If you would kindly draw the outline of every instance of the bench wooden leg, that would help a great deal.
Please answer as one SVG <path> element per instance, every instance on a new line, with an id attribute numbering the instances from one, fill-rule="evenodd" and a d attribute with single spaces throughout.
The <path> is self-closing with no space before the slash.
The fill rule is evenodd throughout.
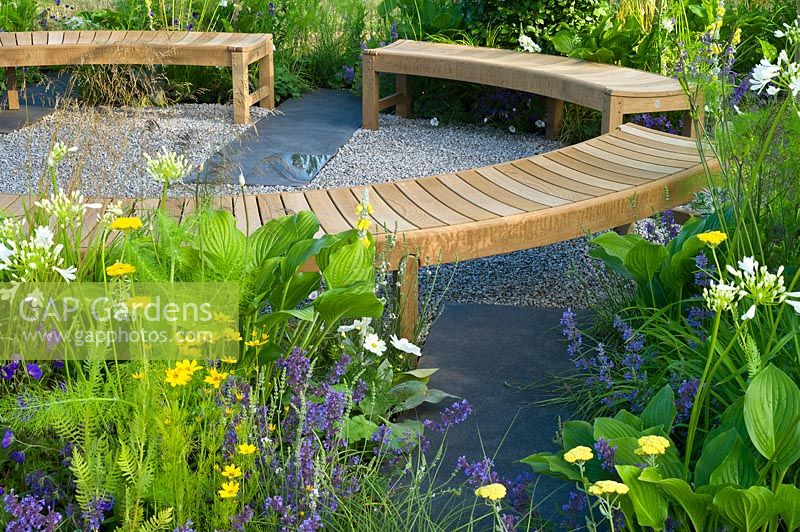
<path id="1" fill-rule="evenodd" d="M 245 61 L 243 52 L 232 52 L 232 72 L 233 90 L 234 122 L 237 124 L 250 124 L 250 112 L 249 77 L 248 66 Z"/>
<path id="2" fill-rule="evenodd" d="M 400 336 L 414 342 L 416 326 L 419 318 L 419 286 L 418 282 L 419 270 L 419 259 L 413 255 L 408 255 L 404 260 L 404 275 L 401 284 L 399 296 L 399 314 L 398 332 Z"/>
<path id="3" fill-rule="evenodd" d="M 273 109 L 275 106 L 274 81 L 274 66 L 272 53 L 259 60 L 259 88 L 269 87 L 269 92 L 268 96 L 260 100 L 259 104 L 261 108 Z"/>
<path id="4" fill-rule="evenodd" d="M 615 130 L 623 124 L 624 114 L 622 108 L 622 100 L 614 97 L 608 97 L 605 102 L 602 115 L 601 134 L 605 134 Z"/>
<path id="5" fill-rule="evenodd" d="M 396 115 L 403 117 L 407 117 L 411 115 L 412 98 L 410 88 L 409 76 L 398 74 L 396 77 L 396 91 L 400 98 L 396 104 Z"/>
<path id="6" fill-rule="evenodd" d="M 547 139 L 556 140 L 560 134 L 563 123 L 564 101 L 552 98 L 547 98 L 546 121 L 546 130 L 545 135 Z"/>
<path id="7" fill-rule="evenodd" d="M 377 130 L 379 127 L 379 75 L 374 68 L 374 56 L 370 55 L 364 55 L 362 62 L 362 126 L 364 129 Z"/>
<path id="8" fill-rule="evenodd" d="M 18 88 L 17 85 L 16 69 L 13 67 L 8 67 L 5 69 L 6 77 L 6 81 L 8 92 L 8 106 L 9 110 L 17 110 L 20 108 Z"/>

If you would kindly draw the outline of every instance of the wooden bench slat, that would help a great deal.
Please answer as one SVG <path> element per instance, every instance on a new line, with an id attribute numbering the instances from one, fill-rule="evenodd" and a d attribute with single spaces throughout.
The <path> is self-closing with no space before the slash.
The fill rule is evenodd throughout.
<path id="1" fill-rule="evenodd" d="M 620 184 L 624 187 L 643 185 L 649 182 L 652 178 L 650 173 L 646 176 L 634 176 L 627 173 L 620 173 L 615 165 L 598 166 L 591 163 L 596 161 L 588 161 L 584 158 L 579 160 L 559 149 L 558 151 L 545 154 L 540 158 L 531 158 L 527 160 L 528 163 L 537 165 L 563 176 L 593 185 L 618 191 Z"/>
<path id="2" fill-rule="evenodd" d="M 312 211 L 318 214 L 319 221 L 326 233 L 333 234 L 352 229 L 352 225 L 345 216 L 345 213 L 340 212 L 325 190 L 307 190 L 305 194 L 306 199 Z M 355 214 L 352 210 L 352 214 L 351 219 L 355 220 Z"/>
<path id="3" fill-rule="evenodd" d="M 447 174 L 436 177 L 447 187 L 457 194 L 482 208 L 499 216 L 507 216 L 524 212 L 533 203 L 526 199 L 515 195 L 487 180 L 480 178 L 475 171 L 467 171 L 456 174 Z"/>
<path id="4" fill-rule="evenodd" d="M 495 165 L 496 169 L 505 175 L 527 186 L 548 194 L 573 202 L 598 196 L 609 192 L 609 190 L 586 185 L 545 171 L 533 172 L 531 167 L 526 168 L 512 163 Z"/>
<path id="5" fill-rule="evenodd" d="M 416 180 L 420 187 L 422 188 L 437 200 L 445 204 L 463 216 L 472 220 L 477 221 L 486 220 L 498 217 L 496 213 L 482 207 L 458 194 L 448 187 L 438 177 L 427 177 Z"/>
<path id="6" fill-rule="evenodd" d="M 405 219 L 414 225 L 419 228 L 424 228 L 439 227 L 445 224 L 436 217 L 434 213 L 426 211 L 413 202 L 401 192 L 394 183 L 386 183 L 372 186 L 372 189 L 380 196 L 382 200 Z"/>
<path id="7" fill-rule="evenodd" d="M 474 220 L 463 215 L 442 202 L 432 195 L 415 180 L 404 180 L 393 183 L 411 201 L 425 211 L 429 213 L 437 219 L 447 225 L 451 225 L 470 222 Z"/>

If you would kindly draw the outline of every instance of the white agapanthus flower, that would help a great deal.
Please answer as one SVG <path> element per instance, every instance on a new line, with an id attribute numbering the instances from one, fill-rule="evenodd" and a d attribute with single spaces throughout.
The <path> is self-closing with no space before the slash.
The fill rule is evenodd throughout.
<path id="1" fill-rule="evenodd" d="M 780 75 L 781 67 L 777 65 L 773 65 L 768 59 L 762 59 L 760 63 L 753 68 L 749 81 L 751 90 L 755 91 L 759 93 L 777 77 Z"/>
<path id="2" fill-rule="evenodd" d="M 372 318 L 366 318 L 366 317 L 360 320 L 356 320 L 350 325 L 343 325 L 338 327 L 337 332 L 344 333 L 358 330 L 359 331 L 365 331 L 370 324 L 371 324 Z"/>
<path id="3" fill-rule="evenodd" d="M 171 182 L 181 180 L 190 173 L 192 167 L 184 156 L 168 150 L 162 147 L 162 152 L 153 157 L 146 153 L 144 154 L 146 159 L 146 171 L 152 178 L 167 185 Z"/>
<path id="4" fill-rule="evenodd" d="M 372 333 L 366 336 L 364 343 L 364 348 L 369 351 L 376 355 L 381 356 L 383 355 L 387 348 L 385 342 L 379 338 L 376 334 Z"/>
<path id="5" fill-rule="evenodd" d="M 420 348 L 405 338 L 398 339 L 395 335 L 392 335 L 390 342 L 393 347 L 398 350 L 405 353 L 414 355 L 421 358 L 422 354 Z"/>
<path id="6" fill-rule="evenodd" d="M 744 321 L 752 320 L 755 316 L 756 312 L 756 305 L 754 304 L 741 316 L 741 320 Z"/>
<path id="7" fill-rule="evenodd" d="M 541 53 L 541 47 L 525 34 L 520 34 L 519 39 L 519 44 L 522 50 L 529 53 Z"/>
<path id="8" fill-rule="evenodd" d="M 704 289 L 703 296 L 709 309 L 715 312 L 718 312 L 731 310 L 734 303 L 739 298 L 739 289 L 735 286 L 720 282 L 712 282 L 710 286 Z"/>
<path id="9" fill-rule="evenodd" d="M 79 148 L 75 147 L 67 147 L 63 142 L 55 142 L 48 155 L 46 162 L 47 166 L 51 169 L 57 167 L 64 158 L 70 153 L 76 152 Z"/>
<path id="10" fill-rule="evenodd" d="M 54 240 L 54 234 L 52 230 L 48 227 L 44 226 L 38 226 L 35 231 L 33 242 L 34 246 L 41 248 L 49 248 L 53 246 Z"/>
<path id="11" fill-rule="evenodd" d="M 81 221 L 84 214 L 90 209 L 100 209 L 103 205 L 99 203 L 86 203 L 83 195 L 78 191 L 73 191 L 67 195 L 61 190 L 47 198 L 36 201 L 34 205 L 42 209 L 47 215 L 56 217 L 60 225 L 65 226 L 71 226 Z"/>

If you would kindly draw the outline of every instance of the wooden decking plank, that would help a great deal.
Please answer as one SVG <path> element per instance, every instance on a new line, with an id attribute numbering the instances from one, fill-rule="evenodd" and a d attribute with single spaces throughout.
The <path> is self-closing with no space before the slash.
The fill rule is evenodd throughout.
<path id="1" fill-rule="evenodd" d="M 435 218 L 447 225 L 452 225 L 469 222 L 474 220 L 454 210 L 437 199 L 426 190 L 415 180 L 403 180 L 403 181 L 394 182 L 398 189 L 411 201 L 425 211 L 429 213 L 435 213 Z"/>
<path id="2" fill-rule="evenodd" d="M 373 187 L 369 187 L 370 191 L 369 200 L 374 209 L 373 218 L 379 226 L 388 231 L 410 231 L 418 228 L 418 227 L 398 213 L 383 200 L 380 195 L 375 192 Z M 354 187 L 350 189 L 357 202 L 360 198 L 364 187 Z"/>
<path id="3" fill-rule="evenodd" d="M 263 224 L 270 220 L 281 217 L 287 214 L 286 209 L 282 202 L 280 193 L 273 193 L 271 194 L 266 194 L 258 195 L 257 200 L 259 211 Z"/>
<path id="4" fill-rule="evenodd" d="M 352 229 L 353 225 L 345 218 L 343 214 L 334 203 L 326 190 L 309 190 L 305 192 L 306 199 L 311 209 L 316 215 L 321 225 L 327 234 L 335 234 Z M 355 211 L 350 211 L 352 220 L 356 219 Z"/>
<path id="5" fill-rule="evenodd" d="M 453 191 L 443 183 L 436 176 L 418 179 L 414 182 L 416 183 L 438 201 L 445 204 L 456 212 L 469 219 L 477 221 L 486 220 L 498 217 L 496 213 L 485 209 L 479 206 Z"/>
<path id="6" fill-rule="evenodd" d="M 378 194 L 390 207 L 401 215 L 404 219 L 408 220 L 416 226 L 422 228 L 440 227 L 445 224 L 433 215 L 414 203 L 392 183 L 377 184 L 372 187 Z"/>
<path id="7" fill-rule="evenodd" d="M 454 174 L 446 174 L 437 177 L 444 185 L 457 194 L 482 208 L 499 216 L 505 216 L 524 212 L 526 208 L 518 208 L 507 202 L 508 201 L 519 204 L 518 202 L 525 199 L 514 195 L 504 190 L 502 195 L 506 202 L 489 195 L 466 181 L 461 176 Z M 487 181 L 478 175 L 479 179 L 474 183 L 478 184 L 487 183 Z M 473 175 L 468 172 L 461 172 L 468 178 Z"/>
<path id="8" fill-rule="evenodd" d="M 533 202 L 548 206 L 556 206 L 570 203 L 570 200 L 565 199 L 552 194 L 545 193 L 541 191 L 525 185 L 505 175 L 494 167 L 476 168 L 475 172 L 497 185 L 516 195 Z"/>
<path id="9" fill-rule="evenodd" d="M 492 166 L 495 170 L 527 187 L 532 188 L 546 194 L 560 198 L 572 202 L 590 198 L 596 196 L 597 192 L 592 193 L 588 193 L 584 191 L 577 190 L 581 184 L 570 180 L 554 178 L 546 179 L 540 176 L 539 173 L 529 173 L 511 163 Z"/>

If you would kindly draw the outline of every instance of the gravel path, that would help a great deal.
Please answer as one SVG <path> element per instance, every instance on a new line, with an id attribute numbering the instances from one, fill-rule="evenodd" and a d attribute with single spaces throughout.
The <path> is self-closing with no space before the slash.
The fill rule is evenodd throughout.
<path id="1" fill-rule="evenodd" d="M 248 129 L 231 123 L 229 106 L 188 104 L 161 109 L 102 109 L 59 112 L 22 131 L 0 137 L 0 191 L 23 193 L 35 189 L 44 171 L 44 161 L 51 142 L 57 140 L 80 147 L 78 152 L 66 160 L 59 172 L 63 182 L 81 179 L 81 189 L 88 195 L 159 196 L 161 187 L 143 171 L 144 152 L 154 153 L 163 147 L 184 154 L 192 165 L 199 165 L 217 150 Z M 528 156 L 556 149 L 560 144 L 535 135 L 514 134 L 488 127 L 470 126 L 433 126 L 428 120 L 410 120 L 384 114 L 379 131 L 359 130 L 307 187 L 355 186 L 462 170 Z M 597 302 L 595 294 L 604 292 L 596 288 L 609 281 L 601 267 L 586 256 L 587 246 L 584 238 L 540 248 L 434 268 L 423 268 L 421 292 L 446 301 L 538 306 L 585 307 Z M 194 194 L 194 185 L 177 184 L 171 187 L 171 195 Z M 279 187 L 248 187 L 249 193 L 283 190 Z M 239 193 L 231 185 L 219 185 L 214 193 Z M 264 111 L 254 108 L 254 118 L 258 119 Z"/>

